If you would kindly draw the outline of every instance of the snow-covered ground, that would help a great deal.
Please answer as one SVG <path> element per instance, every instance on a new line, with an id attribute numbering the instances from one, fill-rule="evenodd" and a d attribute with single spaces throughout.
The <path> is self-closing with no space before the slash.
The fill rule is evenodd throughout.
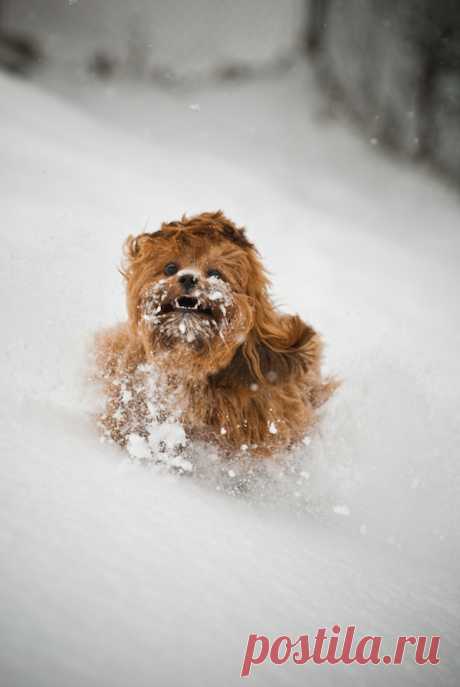
<path id="1" fill-rule="evenodd" d="M 374 149 L 328 118 L 303 65 L 285 77 L 167 92 L 121 82 L 102 87 L 84 81 L 77 87 L 48 72 L 36 86 L 0 76 L 3 328 L 1 359 L 2 450 L 0 490 L 1 612 L 0 670 L 7 686 L 237 685 L 248 633 L 296 636 L 338 623 L 392 640 L 399 634 L 441 635 L 440 665 L 419 667 L 409 660 L 401 666 L 258 666 L 249 681 L 261 685 L 455 685 L 459 674 L 459 436 L 460 316 L 459 307 L 459 198 L 424 172 L 376 155 Z M 183 477 L 129 463 L 117 448 L 100 444 L 89 414 L 95 399 L 83 380 L 91 332 L 124 317 L 122 282 L 116 270 L 124 237 L 185 213 L 219 208 L 247 228 L 272 272 L 276 299 L 285 309 L 298 312 L 322 332 L 327 343 L 325 366 L 345 380 L 342 388 L 325 410 L 322 426 L 292 473 L 283 465 L 270 466 L 246 495 L 231 491 L 231 476 L 200 466 L 200 477 Z"/>

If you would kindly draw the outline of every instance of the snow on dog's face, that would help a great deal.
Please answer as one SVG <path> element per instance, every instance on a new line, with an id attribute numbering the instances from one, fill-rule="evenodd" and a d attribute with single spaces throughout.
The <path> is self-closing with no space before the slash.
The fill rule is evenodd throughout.
<path id="1" fill-rule="evenodd" d="M 223 280 L 223 276 L 215 268 L 209 269 L 204 273 L 194 266 L 180 269 L 177 262 L 169 262 L 165 267 L 164 271 L 167 276 L 153 283 L 144 293 L 141 302 L 141 316 L 144 322 L 152 328 L 166 347 L 171 347 L 184 342 L 199 352 L 217 334 L 224 339 L 233 320 L 231 316 L 234 303 L 233 293 L 229 284 Z"/>
<path id="2" fill-rule="evenodd" d="M 256 302 L 255 291 L 265 279 L 254 248 L 246 238 L 243 230 L 238 229 L 220 213 L 204 213 L 196 217 L 162 225 L 160 231 L 128 238 L 126 245 L 127 260 L 123 270 L 128 282 L 128 304 L 131 326 L 136 335 L 141 335 L 147 356 L 181 374 L 197 376 L 213 373 L 226 366 L 246 339 L 254 324 Z"/>

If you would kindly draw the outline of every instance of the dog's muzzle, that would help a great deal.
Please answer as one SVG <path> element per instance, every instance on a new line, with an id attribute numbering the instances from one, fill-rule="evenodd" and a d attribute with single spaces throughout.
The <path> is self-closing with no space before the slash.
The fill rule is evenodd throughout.
<path id="1" fill-rule="evenodd" d="M 180 275 L 172 282 L 161 281 L 152 285 L 145 295 L 142 303 L 143 319 L 150 326 L 157 330 L 165 341 L 183 340 L 197 344 L 201 341 L 209 340 L 217 334 L 221 337 L 230 324 L 233 297 L 228 284 L 212 281 L 201 286 L 195 274 L 187 272 Z"/>

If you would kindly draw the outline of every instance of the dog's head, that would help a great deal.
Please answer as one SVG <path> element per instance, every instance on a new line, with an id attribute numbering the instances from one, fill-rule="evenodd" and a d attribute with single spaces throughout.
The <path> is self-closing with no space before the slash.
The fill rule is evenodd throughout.
<path id="1" fill-rule="evenodd" d="M 127 280 L 129 319 L 134 335 L 141 336 L 147 357 L 163 363 L 179 374 L 196 378 L 215 374 L 227 367 L 238 352 L 253 378 L 259 380 L 263 377 L 285 372 L 294 365 L 294 355 L 277 360 L 276 355 L 299 352 L 315 333 L 296 317 L 281 316 L 275 312 L 268 295 L 268 280 L 255 247 L 247 238 L 244 230 L 237 227 L 220 212 L 202 214 L 176 222 L 164 223 L 158 231 L 128 238 L 125 247 L 126 259 L 123 272 Z M 305 367 L 307 362 L 299 359 L 295 363 Z"/>

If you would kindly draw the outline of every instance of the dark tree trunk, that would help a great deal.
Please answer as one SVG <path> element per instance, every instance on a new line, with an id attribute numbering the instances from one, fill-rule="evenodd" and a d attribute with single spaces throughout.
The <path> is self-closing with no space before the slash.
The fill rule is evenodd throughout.
<path id="1" fill-rule="evenodd" d="M 24 75 L 28 73 L 30 69 L 40 61 L 41 57 L 41 53 L 37 41 L 31 36 L 25 34 L 9 31 L 4 27 L 5 5 L 4 0 L 0 0 L 0 67 L 12 73 Z"/>
<path id="2" fill-rule="evenodd" d="M 319 80 L 328 92 L 352 114 L 369 137 L 406 155 L 415 155 L 431 161 L 460 182 L 460 2 L 456 0 L 404 0 L 310 0 L 306 38 L 306 50 L 313 58 Z"/>

